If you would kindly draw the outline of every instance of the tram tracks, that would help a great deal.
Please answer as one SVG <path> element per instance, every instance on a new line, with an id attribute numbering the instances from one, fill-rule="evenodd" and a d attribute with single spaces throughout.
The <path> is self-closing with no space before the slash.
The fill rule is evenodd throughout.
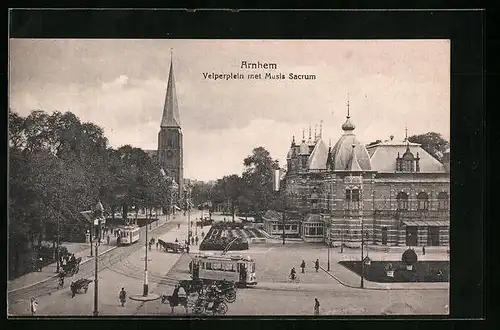
<path id="1" fill-rule="evenodd" d="M 137 243 L 127 246 L 123 246 L 99 256 L 98 265 L 99 272 L 106 270 L 114 271 L 125 276 L 136 278 L 138 279 L 143 278 L 143 275 L 136 274 L 136 275 L 130 273 L 119 268 L 115 271 L 113 268 L 121 261 L 128 257 L 133 253 L 141 249 L 145 244 L 145 235 L 141 235 L 141 239 Z M 9 305 L 24 303 L 32 297 L 39 297 L 52 294 L 53 293 L 60 290 L 57 277 L 54 277 L 42 282 L 16 291 L 8 293 L 8 301 Z M 77 278 L 93 278 L 95 273 L 95 263 L 90 261 L 80 265 L 79 273 L 72 277 L 68 282 Z M 173 229 L 176 224 L 172 223 L 166 223 L 164 226 L 153 229 L 156 235 L 160 235 Z M 133 269 L 134 273 L 138 273 L 135 269 Z M 65 288 L 67 288 L 67 283 L 65 283 Z M 144 226 L 141 230 L 143 231 Z"/>

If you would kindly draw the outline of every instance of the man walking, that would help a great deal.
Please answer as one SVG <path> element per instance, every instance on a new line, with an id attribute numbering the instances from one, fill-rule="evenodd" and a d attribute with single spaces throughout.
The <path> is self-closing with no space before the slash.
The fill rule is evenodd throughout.
<path id="1" fill-rule="evenodd" d="M 316 272 L 318 272 L 319 266 L 319 259 L 316 259 L 315 264 L 315 268 Z"/>
<path id="2" fill-rule="evenodd" d="M 38 305 L 38 303 L 33 296 L 32 298 L 31 296 L 30 307 L 31 316 L 35 316 L 36 314 L 37 309 Z"/>
<path id="3" fill-rule="evenodd" d="M 110 243 L 110 237 L 111 236 L 107 235 L 107 245 L 111 244 Z"/>
<path id="4" fill-rule="evenodd" d="M 300 266 L 301 268 L 301 273 L 305 273 L 305 269 L 306 265 L 304 260 L 302 260 L 302 262 Z"/>
<path id="5" fill-rule="evenodd" d="M 314 315 L 319 315 L 319 312 L 320 304 L 317 298 L 315 298 L 314 309 Z"/>
<path id="6" fill-rule="evenodd" d="M 119 294 L 119 300 L 121 304 L 121 308 L 122 306 L 123 308 L 126 301 L 126 296 L 127 296 L 126 292 L 123 287 L 122 288 Z"/>

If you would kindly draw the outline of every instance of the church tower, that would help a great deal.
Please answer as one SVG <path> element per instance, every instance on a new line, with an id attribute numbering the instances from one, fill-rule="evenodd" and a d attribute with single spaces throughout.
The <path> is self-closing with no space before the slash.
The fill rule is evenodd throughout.
<path id="1" fill-rule="evenodd" d="M 176 95 L 174 75 L 172 59 L 171 59 L 169 76 L 163 113 L 161 121 L 160 130 L 158 134 L 158 158 L 161 165 L 166 174 L 174 179 L 178 186 L 178 195 L 182 200 L 183 194 L 183 137 L 181 129 L 177 99 Z"/>

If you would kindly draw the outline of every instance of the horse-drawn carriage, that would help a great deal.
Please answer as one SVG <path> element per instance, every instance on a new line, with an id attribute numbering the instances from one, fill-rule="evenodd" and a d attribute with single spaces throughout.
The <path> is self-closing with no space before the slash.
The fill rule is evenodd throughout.
<path id="1" fill-rule="evenodd" d="M 172 252 L 177 253 L 184 252 L 185 250 L 185 246 L 182 244 L 178 243 L 166 242 L 160 239 L 157 239 L 158 243 L 161 248 L 162 249 L 166 252 Z"/>
<path id="2" fill-rule="evenodd" d="M 79 292 L 84 291 L 84 293 L 87 293 L 89 284 L 93 281 L 91 280 L 83 278 L 71 283 L 70 288 L 70 289 L 72 293 L 72 298 Z"/>
<path id="3" fill-rule="evenodd" d="M 72 257 L 74 258 L 67 258 L 67 259 L 66 263 L 62 264 L 61 265 L 61 269 L 62 268 L 59 273 L 59 277 L 69 277 L 73 276 L 79 272 L 79 266 L 81 262 L 82 257 L 76 258 Z"/>

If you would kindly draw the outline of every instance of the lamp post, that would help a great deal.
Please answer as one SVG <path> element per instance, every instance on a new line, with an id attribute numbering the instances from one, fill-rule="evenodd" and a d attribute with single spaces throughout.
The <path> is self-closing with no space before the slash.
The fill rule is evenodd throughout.
<path id="1" fill-rule="evenodd" d="M 328 247 L 328 257 L 327 266 L 327 270 L 330 271 L 330 244 L 331 246 L 330 232 L 331 218 L 329 218 L 328 221 L 328 228 L 327 226 L 328 233 L 328 237 L 327 235 L 328 243 L 327 241 Z"/>
<path id="2" fill-rule="evenodd" d="M 282 223 L 283 221 L 282 228 L 282 232 L 283 240 L 282 244 L 285 245 L 285 221 L 286 213 L 285 215 L 286 209 L 286 192 L 283 191 L 282 202 L 283 209 L 282 216 Z M 278 194 L 280 190 L 280 173 L 279 166 L 278 168 L 274 170 L 273 177 L 273 190 Z"/>
<path id="3" fill-rule="evenodd" d="M 60 269 L 60 227 L 61 207 L 61 199 L 59 195 L 59 212 L 57 218 L 57 245 L 56 256 L 57 260 L 56 267 L 56 272 L 59 273 Z"/>
<path id="4" fill-rule="evenodd" d="M 360 284 L 361 288 L 364 288 L 364 262 L 365 264 L 364 257 L 364 225 L 363 208 L 361 208 L 361 282 Z M 362 207 L 363 203 L 363 201 L 361 204 Z"/>
<path id="5" fill-rule="evenodd" d="M 145 265 L 144 278 L 143 291 L 143 295 L 144 297 L 148 296 L 148 242 L 148 226 L 146 223 L 145 230 Z M 149 220 L 147 216 L 146 218 L 149 223 Z"/>
<path id="6" fill-rule="evenodd" d="M 98 256 L 99 256 L 98 252 L 98 248 L 101 237 L 100 222 L 104 210 L 100 201 L 98 201 L 97 205 L 94 212 L 94 226 L 96 231 L 96 235 L 97 240 L 95 242 L 95 263 L 94 296 L 94 308 L 93 315 L 97 317 L 99 313 L 98 310 Z"/>

